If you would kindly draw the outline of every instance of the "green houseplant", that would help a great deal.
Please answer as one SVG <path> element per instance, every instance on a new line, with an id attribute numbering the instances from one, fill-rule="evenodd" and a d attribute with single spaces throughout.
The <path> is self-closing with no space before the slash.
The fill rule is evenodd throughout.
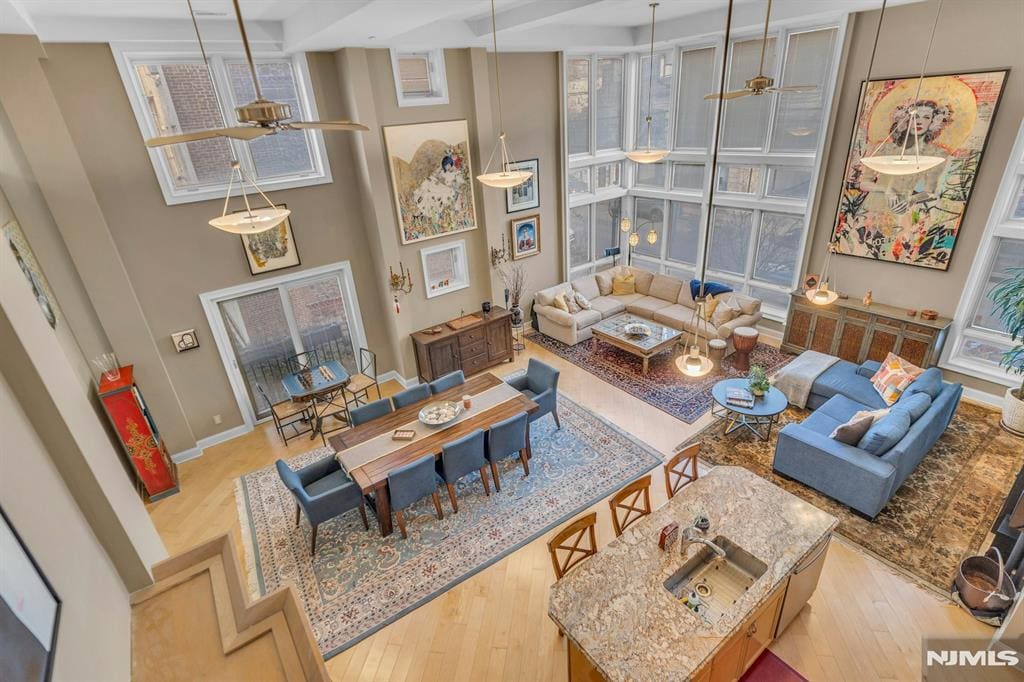
<path id="1" fill-rule="evenodd" d="M 1022 377 L 1021 385 L 1016 388 L 1008 388 L 1004 398 L 1002 417 L 1002 424 L 1008 431 L 1024 437 L 1024 268 L 1008 268 L 1006 278 L 998 283 L 988 295 L 1003 325 L 1010 335 L 1013 345 L 1002 356 L 999 363 L 1011 373 Z"/>
<path id="2" fill-rule="evenodd" d="M 762 396 L 767 393 L 770 388 L 770 383 L 764 367 L 757 365 L 752 365 L 749 371 L 748 376 L 749 387 L 752 393 L 756 396 Z"/>

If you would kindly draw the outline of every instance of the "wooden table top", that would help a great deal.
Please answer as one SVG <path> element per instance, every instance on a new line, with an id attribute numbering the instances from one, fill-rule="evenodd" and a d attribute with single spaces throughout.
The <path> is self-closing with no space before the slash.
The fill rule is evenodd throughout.
<path id="1" fill-rule="evenodd" d="M 440 455 L 442 446 L 479 428 L 487 430 L 490 425 L 524 411 L 532 413 L 540 409 L 537 404 L 525 396 L 520 395 L 481 412 L 427 437 L 409 443 L 394 441 L 394 451 L 353 470 L 349 474 L 364 492 L 368 492 L 386 482 L 387 473 L 426 454 Z M 339 433 L 329 438 L 329 443 L 336 453 L 363 442 L 399 428 L 418 419 L 419 411 L 427 404 L 447 400 L 459 402 L 464 395 L 475 395 L 500 384 L 502 380 L 491 373 L 482 373 L 451 389 L 404 407 L 378 418 Z"/>

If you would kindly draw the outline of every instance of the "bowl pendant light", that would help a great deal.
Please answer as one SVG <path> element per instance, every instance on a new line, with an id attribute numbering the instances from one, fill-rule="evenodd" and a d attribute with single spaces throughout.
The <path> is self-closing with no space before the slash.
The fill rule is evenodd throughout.
<path id="1" fill-rule="evenodd" d="M 495 87 L 496 91 L 499 129 L 499 140 L 484 169 L 484 173 L 476 176 L 478 181 L 489 187 L 506 189 L 523 184 L 531 178 L 533 173 L 529 171 L 514 169 L 511 165 L 511 159 L 503 126 L 500 81 L 499 55 L 497 45 L 497 38 L 495 0 L 491 0 L 492 33 L 495 65 Z M 490 171 L 491 164 L 497 155 L 500 169 L 494 172 Z"/>
<path id="2" fill-rule="evenodd" d="M 652 149 L 652 118 L 651 113 L 653 86 L 654 60 L 655 20 L 656 7 L 660 4 L 653 1 L 650 5 L 652 12 L 650 49 L 649 56 L 649 73 L 647 114 L 645 118 L 647 129 L 647 143 L 645 148 L 626 152 L 625 156 L 636 163 L 645 164 L 655 163 L 662 160 L 669 154 L 669 150 L 657 149 Z"/>
<path id="3" fill-rule="evenodd" d="M 226 232 L 243 235 L 259 233 L 279 226 L 290 214 L 290 210 L 274 205 L 258 186 L 253 178 L 241 168 L 240 164 L 237 160 L 232 162 L 228 188 L 221 217 L 210 220 L 209 224 L 213 227 Z M 246 210 L 229 213 L 228 206 L 236 174 L 238 178 Z M 248 194 L 245 186 L 247 182 L 257 191 L 267 204 L 265 208 L 253 208 L 250 204 Z"/>

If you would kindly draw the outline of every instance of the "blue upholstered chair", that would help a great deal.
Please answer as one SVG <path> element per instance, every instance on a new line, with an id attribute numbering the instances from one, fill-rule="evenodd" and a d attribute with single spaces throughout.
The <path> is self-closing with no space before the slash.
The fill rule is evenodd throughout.
<path id="1" fill-rule="evenodd" d="M 487 476 L 484 433 L 481 429 L 477 429 L 464 436 L 442 446 L 442 455 L 439 465 L 439 473 L 447 488 L 451 504 L 454 512 L 458 514 L 458 508 L 454 485 L 457 480 L 475 471 L 479 471 L 486 494 L 490 496 L 490 488 Z"/>
<path id="2" fill-rule="evenodd" d="M 276 467 L 282 481 L 295 497 L 297 502 L 296 517 L 296 527 L 299 523 L 303 510 L 312 528 L 311 554 L 315 554 L 317 530 L 319 524 L 353 509 L 359 509 L 365 529 L 369 529 L 362 493 L 357 485 L 350 480 L 333 456 L 322 459 L 297 471 L 292 471 L 282 459 L 276 460 Z"/>
<path id="3" fill-rule="evenodd" d="M 429 384 L 431 394 L 437 394 L 465 383 L 465 376 L 462 370 L 457 370 L 440 377 Z"/>
<path id="4" fill-rule="evenodd" d="M 439 521 L 444 518 L 437 490 L 440 479 L 435 469 L 435 459 L 433 455 L 428 454 L 410 463 L 397 468 L 389 472 L 387 477 L 391 508 L 395 510 L 399 528 L 404 539 L 407 535 L 404 514 L 404 509 L 427 496 L 431 495 Z"/>
<path id="5" fill-rule="evenodd" d="M 422 383 L 390 396 L 396 410 L 413 403 L 429 398 L 431 394 L 428 384 Z"/>
<path id="6" fill-rule="evenodd" d="M 359 407 L 350 409 L 350 420 L 353 427 L 383 416 L 392 412 L 392 405 L 389 399 L 383 398 Z"/>
<path id="7" fill-rule="evenodd" d="M 489 462 L 496 490 L 500 492 L 500 481 L 497 463 L 502 459 L 514 456 L 518 456 L 522 464 L 525 476 L 530 475 L 528 459 L 532 455 L 529 440 L 529 428 L 528 415 L 525 411 L 492 425 L 487 433 L 486 442 L 486 458 Z"/>
<path id="8" fill-rule="evenodd" d="M 557 386 L 559 375 L 559 370 L 531 357 L 525 374 L 507 379 L 507 383 L 538 404 L 539 409 L 528 418 L 531 423 L 546 414 L 551 413 L 556 423 L 556 427 L 560 428 L 560 423 L 557 411 Z"/>

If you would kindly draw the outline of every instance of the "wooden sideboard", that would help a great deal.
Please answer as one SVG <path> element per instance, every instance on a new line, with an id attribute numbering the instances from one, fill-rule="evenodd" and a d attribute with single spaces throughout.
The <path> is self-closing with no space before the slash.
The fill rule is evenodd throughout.
<path id="1" fill-rule="evenodd" d="M 412 338 L 415 348 L 418 373 L 421 380 L 427 382 L 454 371 L 461 369 L 468 376 L 505 361 L 514 360 L 513 342 L 511 330 L 511 313 L 502 307 L 494 306 L 489 314 L 475 313 L 479 321 L 456 330 L 443 323 L 437 325 L 442 331 L 433 334 L 427 329 L 413 333 Z"/>
<path id="2" fill-rule="evenodd" d="M 829 305 L 821 306 L 810 303 L 801 291 L 793 292 L 781 350 L 798 353 L 809 349 L 833 355 L 858 364 L 867 360 L 883 361 L 889 351 L 918 366 L 927 367 L 937 364 L 952 320 L 941 316 L 934 320 L 922 320 L 919 314 L 913 317 L 908 316 L 905 309 L 878 303 L 867 306 L 858 299 L 840 299 Z"/>

